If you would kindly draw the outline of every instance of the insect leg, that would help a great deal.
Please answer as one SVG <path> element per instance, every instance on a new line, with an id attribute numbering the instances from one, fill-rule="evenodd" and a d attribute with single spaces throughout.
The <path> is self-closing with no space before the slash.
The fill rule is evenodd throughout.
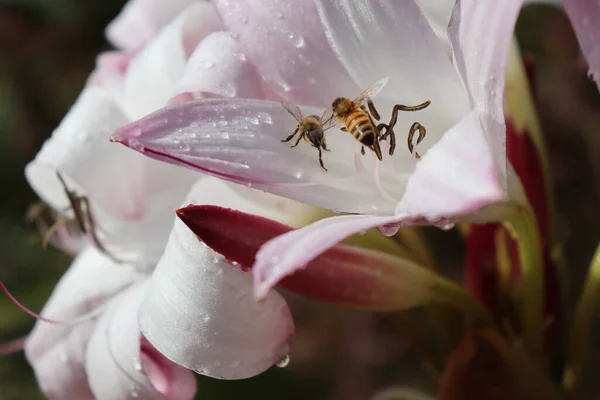
<path id="1" fill-rule="evenodd" d="M 414 122 L 409 131 L 408 140 L 408 147 L 411 154 L 413 153 L 414 148 L 413 141 L 414 135 L 418 129 L 419 135 L 417 139 L 417 145 L 421 143 L 421 142 L 424 138 L 426 134 L 426 129 L 420 123 L 416 122 Z M 416 151 L 415 156 L 417 159 L 421 157 L 420 156 Z"/>
<path id="2" fill-rule="evenodd" d="M 325 139 L 324 137 L 321 142 L 321 147 L 324 151 L 328 151 L 329 153 L 330 149 L 329 148 L 328 150 Z"/>
<path id="3" fill-rule="evenodd" d="M 348 132 L 348 129 L 345 127 L 341 127 L 340 130 L 344 132 Z"/>
<path id="4" fill-rule="evenodd" d="M 297 146 L 298 146 L 299 143 L 302 138 L 303 138 L 305 134 L 304 130 L 298 137 L 298 138 L 293 146 L 290 147 L 293 148 Z"/>
<path id="5" fill-rule="evenodd" d="M 361 155 L 365 155 L 365 150 L 364 146 L 361 146 Z"/>
<path id="6" fill-rule="evenodd" d="M 281 140 L 281 142 L 287 142 L 291 140 L 297 133 L 299 129 L 300 128 L 296 128 L 296 130 L 290 135 L 285 139 Z"/>
<path id="7" fill-rule="evenodd" d="M 322 152 L 320 147 L 317 147 L 319 155 L 319 162 L 322 168 L 326 171 L 328 171 L 327 168 L 324 167 L 324 164 L 322 160 Z"/>
<path id="8" fill-rule="evenodd" d="M 370 98 L 367 98 L 367 102 L 369 110 L 373 117 L 378 121 L 380 120 L 380 115 L 376 109 L 374 105 L 374 104 Z"/>
<path id="9" fill-rule="evenodd" d="M 377 157 L 380 162 L 382 159 L 382 155 L 380 145 L 378 140 L 375 140 L 373 145 L 371 147 L 376 154 Z"/>

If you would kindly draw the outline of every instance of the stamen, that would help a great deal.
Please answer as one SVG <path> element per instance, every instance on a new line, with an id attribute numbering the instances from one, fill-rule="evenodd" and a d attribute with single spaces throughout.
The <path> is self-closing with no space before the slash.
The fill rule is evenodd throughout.
<path id="1" fill-rule="evenodd" d="M 25 306 L 20 303 L 9 291 L 4 284 L 0 280 L 0 288 L 13 303 L 22 311 L 33 318 L 37 320 L 52 324 L 59 325 L 76 325 L 87 321 L 93 318 L 103 312 L 106 306 L 105 304 L 102 305 L 85 314 L 82 315 L 75 319 L 69 320 L 59 320 L 47 318 L 40 315 L 32 311 Z"/>
<path id="2" fill-rule="evenodd" d="M 374 171 L 375 183 L 379 191 L 385 199 L 393 201 L 398 201 L 398 199 L 396 199 L 387 192 L 384 188 L 381 182 L 380 171 L 380 166 L 381 162 L 378 160 L 373 161 L 375 162 Z"/>
<path id="3" fill-rule="evenodd" d="M 26 341 L 28 337 L 28 335 L 22 337 L 0 345 L 0 356 L 3 356 L 12 354 L 23 350 Z"/>

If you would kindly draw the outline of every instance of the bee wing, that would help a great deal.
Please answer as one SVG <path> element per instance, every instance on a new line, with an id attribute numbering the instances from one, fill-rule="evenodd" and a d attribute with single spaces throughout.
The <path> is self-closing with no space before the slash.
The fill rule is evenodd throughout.
<path id="1" fill-rule="evenodd" d="M 332 111 L 327 109 L 325 109 L 321 117 L 322 126 L 323 130 L 325 130 L 329 129 L 334 126 L 336 121 L 334 117 L 335 117 Z"/>
<path id="2" fill-rule="evenodd" d="M 303 119 L 303 115 L 300 109 L 297 105 L 281 102 L 281 105 L 300 123 L 301 123 Z"/>
<path id="3" fill-rule="evenodd" d="M 376 96 L 385 86 L 389 82 L 389 77 L 385 77 L 377 81 L 361 93 L 354 101 L 360 103 L 367 98 L 372 98 Z"/>

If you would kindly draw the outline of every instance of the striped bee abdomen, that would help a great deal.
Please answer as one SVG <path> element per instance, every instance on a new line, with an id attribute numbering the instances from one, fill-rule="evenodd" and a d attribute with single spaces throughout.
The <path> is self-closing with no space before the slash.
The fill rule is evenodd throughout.
<path id="1" fill-rule="evenodd" d="M 360 109 L 356 109 L 350 113 L 346 119 L 346 125 L 349 132 L 361 143 L 366 146 L 373 146 L 375 139 L 375 135 L 373 127 L 368 116 L 364 111 Z"/>

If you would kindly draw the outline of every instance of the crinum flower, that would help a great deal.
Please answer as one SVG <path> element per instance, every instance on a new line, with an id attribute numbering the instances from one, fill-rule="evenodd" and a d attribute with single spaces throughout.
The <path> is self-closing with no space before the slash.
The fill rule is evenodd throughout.
<path id="1" fill-rule="evenodd" d="M 335 211 L 356 214 L 328 218 L 265 243 L 257 255 L 254 271 L 256 297 L 264 297 L 277 281 L 299 269 L 345 237 L 377 227 L 392 235 L 400 226 L 430 224 L 450 228 L 454 222 L 482 222 L 506 220 L 522 239 L 520 245 L 538 243 L 536 225 L 518 180 L 506 162 L 503 100 L 506 59 L 521 1 L 457 1 L 453 8 L 444 2 L 440 12 L 432 12 L 432 6 L 420 8 L 414 1 L 300 1 L 284 7 L 280 2 L 234 1 L 214 1 L 225 23 L 263 77 L 283 99 L 300 104 L 304 115 L 320 114 L 338 96 L 354 97 L 378 79 L 389 76 L 389 83 L 374 100 L 385 123 L 394 104 L 416 105 L 430 99 L 432 105 L 419 112 L 400 114 L 395 130 L 398 137 L 416 120 L 428 129 L 426 137 L 419 145 L 420 161 L 401 146 L 379 163 L 371 152 L 361 158 L 356 141 L 347 133 L 332 128 L 325 133 L 331 151 L 323 156 L 328 172 L 319 167 L 314 150 L 307 146 L 292 148 L 280 141 L 295 129 L 296 123 L 278 102 L 243 99 L 205 99 L 169 106 L 117 131 L 113 139 L 153 158 L 208 173 L 234 182 Z M 523 317 L 526 344 L 538 355 L 542 316 L 541 254 L 536 244 L 531 251 L 523 252 Z M 439 28 L 449 21 L 447 31 Z M 426 17 L 437 16 L 430 24 Z"/>

